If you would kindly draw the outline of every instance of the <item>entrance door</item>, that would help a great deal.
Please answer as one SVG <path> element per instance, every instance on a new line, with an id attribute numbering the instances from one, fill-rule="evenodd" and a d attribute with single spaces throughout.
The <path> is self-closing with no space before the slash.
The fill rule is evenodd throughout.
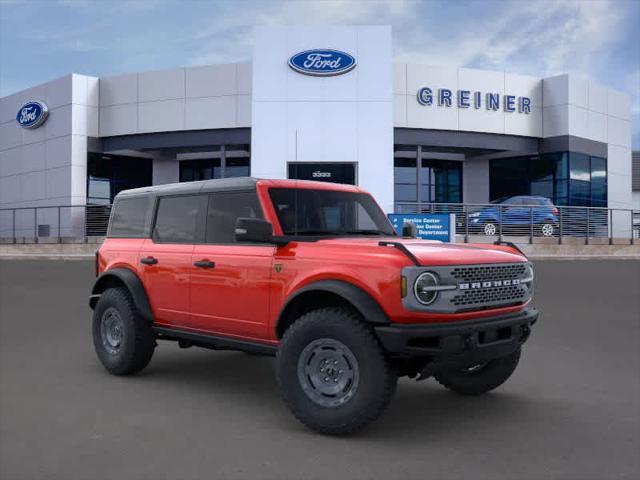
<path id="1" fill-rule="evenodd" d="M 354 163 L 330 163 L 326 162 L 308 163 L 293 162 L 288 164 L 288 179 L 320 181 L 356 185 L 356 172 Z"/>

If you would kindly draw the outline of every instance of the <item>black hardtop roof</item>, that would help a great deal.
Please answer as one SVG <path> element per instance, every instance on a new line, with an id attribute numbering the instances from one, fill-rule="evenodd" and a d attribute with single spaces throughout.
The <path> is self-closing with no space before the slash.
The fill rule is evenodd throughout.
<path id="1" fill-rule="evenodd" d="M 157 196 L 204 193 L 220 191 L 239 190 L 247 190 L 254 189 L 259 179 L 251 177 L 239 177 L 235 178 L 217 179 L 177 183 L 159 185 L 126 190 L 121 191 L 116 197 L 116 199 L 123 198 L 151 196 Z"/>

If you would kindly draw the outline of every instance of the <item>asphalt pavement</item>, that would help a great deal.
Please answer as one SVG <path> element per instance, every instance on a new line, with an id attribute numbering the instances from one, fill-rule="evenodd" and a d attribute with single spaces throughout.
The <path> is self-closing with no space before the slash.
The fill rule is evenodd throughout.
<path id="1" fill-rule="evenodd" d="M 640 478 L 640 261 L 536 261 L 536 305 L 542 313 L 523 354 L 518 370 L 503 388 L 479 398 L 459 397 L 429 380 L 423 382 L 401 379 L 396 396 L 383 417 L 364 432 L 349 438 L 322 437 L 299 425 L 280 400 L 270 358 L 198 349 L 180 350 L 175 343 L 161 343 L 147 369 L 136 377 L 122 378 L 107 375 L 93 352 L 87 299 L 93 279 L 92 261 L 15 261 L 0 261 L 0 479 L 63 479 L 378 479 L 565 479 L 588 480 Z"/>

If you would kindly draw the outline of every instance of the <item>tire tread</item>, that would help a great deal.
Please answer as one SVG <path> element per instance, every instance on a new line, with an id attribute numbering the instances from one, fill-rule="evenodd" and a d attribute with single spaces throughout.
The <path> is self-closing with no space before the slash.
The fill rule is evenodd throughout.
<path id="1" fill-rule="evenodd" d="M 363 321 L 358 313 L 349 309 L 337 307 L 324 307 L 306 313 L 294 322 L 286 331 L 282 339 L 282 343 L 287 342 L 291 337 L 295 336 L 308 325 L 322 319 L 340 317 L 340 322 L 347 322 L 356 331 L 359 338 L 374 352 L 379 355 L 383 368 L 384 387 L 382 395 L 369 404 L 367 408 L 358 415 L 354 416 L 347 422 L 329 426 L 315 423 L 307 416 L 298 411 L 286 395 L 282 394 L 283 401 L 288 408 L 301 423 L 310 428 L 324 434 L 333 435 L 349 435 L 354 433 L 378 418 L 389 404 L 395 392 L 397 383 L 397 375 L 385 357 L 384 352 L 377 339 L 368 325 Z M 281 376 L 281 369 L 277 368 L 277 380 L 283 394 L 283 382 Z M 281 352 L 279 348 L 276 357 L 276 363 L 281 362 Z"/>

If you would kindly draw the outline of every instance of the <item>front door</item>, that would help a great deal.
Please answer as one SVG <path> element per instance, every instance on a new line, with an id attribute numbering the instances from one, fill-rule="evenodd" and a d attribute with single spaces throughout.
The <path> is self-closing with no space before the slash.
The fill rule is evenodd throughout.
<path id="1" fill-rule="evenodd" d="M 189 305 L 191 262 L 194 244 L 203 232 L 198 232 L 198 226 L 204 216 L 204 210 L 201 206 L 201 197 L 196 195 L 160 197 L 157 209 L 156 219 L 151 238 L 144 241 L 139 256 L 140 265 L 155 324 L 169 326 L 186 326 L 189 322 Z"/>
<path id="2" fill-rule="evenodd" d="M 191 262 L 191 310 L 190 327 L 200 331 L 262 340 L 269 339 L 269 296 L 272 266 L 275 247 L 271 245 L 235 243 L 235 225 L 237 217 L 262 218 L 262 211 L 255 191 L 213 193 L 209 195 L 206 228 L 205 243 L 194 247 Z"/>

